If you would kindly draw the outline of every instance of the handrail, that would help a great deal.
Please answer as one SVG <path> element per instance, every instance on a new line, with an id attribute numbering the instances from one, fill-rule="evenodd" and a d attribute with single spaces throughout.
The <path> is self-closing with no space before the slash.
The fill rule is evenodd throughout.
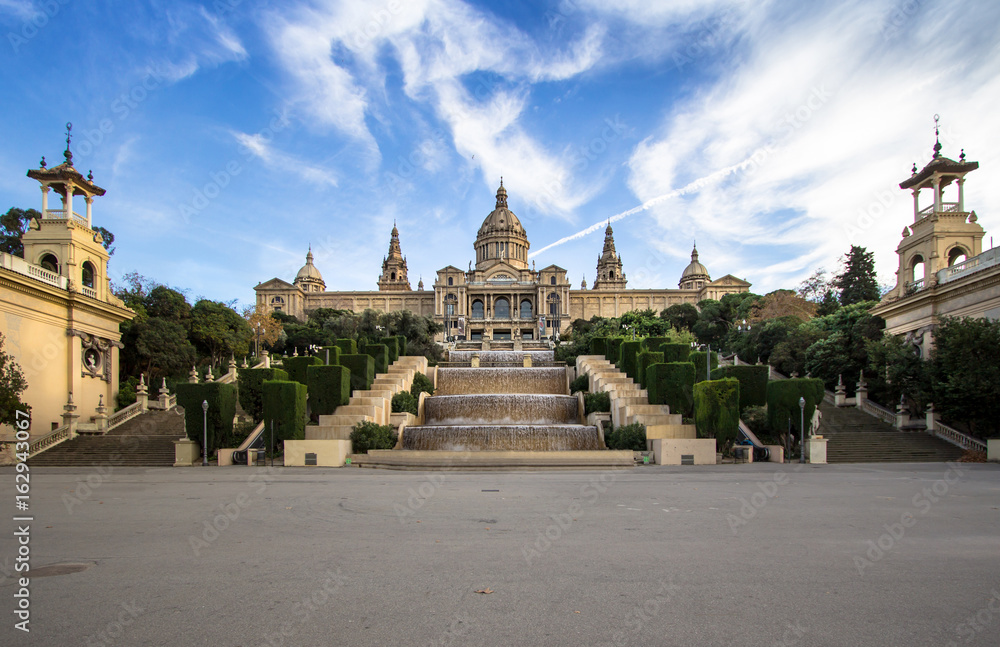
<path id="1" fill-rule="evenodd" d="M 891 425 L 895 425 L 896 419 L 896 414 L 892 411 L 868 399 L 861 400 L 861 410 Z"/>
<path id="2" fill-rule="evenodd" d="M 108 430 L 112 429 L 142 414 L 142 410 L 141 403 L 138 401 L 116 412 L 109 417 L 108 422 Z"/>
<path id="3" fill-rule="evenodd" d="M 69 430 L 69 426 L 62 426 L 30 442 L 28 454 L 29 458 L 47 449 L 68 439 L 70 435 Z"/>
<path id="4" fill-rule="evenodd" d="M 933 431 L 934 435 L 942 439 L 965 449 L 970 450 L 986 452 L 987 448 L 986 443 L 967 435 L 944 424 L 935 420 Z"/>
<path id="5" fill-rule="evenodd" d="M 824 390 L 824 401 L 827 403 L 832 405 L 836 403 L 835 397 L 835 393 L 828 390 Z"/>

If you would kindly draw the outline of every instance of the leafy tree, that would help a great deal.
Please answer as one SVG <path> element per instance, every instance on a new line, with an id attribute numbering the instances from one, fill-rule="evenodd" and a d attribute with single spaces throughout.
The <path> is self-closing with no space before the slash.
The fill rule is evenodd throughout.
<path id="1" fill-rule="evenodd" d="M 935 348 L 932 359 L 935 408 L 948 420 L 965 424 L 972 434 L 985 438 L 1000 432 L 1000 398 L 995 394 L 1000 383 L 1000 322 L 981 319 L 966 319 L 946 318 L 934 332 Z"/>
<path id="2" fill-rule="evenodd" d="M 834 389 L 839 377 L 842 373 L 845 381 L 852 384 L 857 381 L 861 371 L 869 364 L 868 345 L 870 341 L 882 339 L 885 321 L 879 317 L 871 315 L 869 311 L 875 304 L 871 302 L 861 302 L 840 308 L 833 314 L 813 320 L 810 324 L 822 333 L 823 341 L 808 349 L 805 355 L 804 368 L 814 377 L 822 379 L 828 389 Z"/>
<path id="3" fill-rule="evenodd" d="M 28 228 L 29 223 L 32 218 L 41 218 L 41 213 L 34 209 L 25 210 L 13 207 L 0 217 L 0 251 L 23 258 L 23 244 L 21 238 Z"/>
<path id="4" fill-rule="evenodd" d="M 21 396 L 28 384 L 19 365 L 10 354 L 6 353 L 3 348 L 4 336 L 0 332 L 0 424 L 15 425 L 18 419 L 16 411 L 22 411 L 30 413 L 30 407 L 21 400 Z"/>
<path id="5" fill-rule="evenodd" d="M 822 268 L 818 268 L 812 275 L 801 283 L 796 292 L 799 297 L 812 302 L 817 303 L 823 300 L 826 294 L 831 291 L 831 286 L 826 270 Z"/>
<path id="6" fill-rule="evenodd" d="M 849 252 L 844 258 L 842 272 L 835 277 L 832 284 L 840 290 L 840 303 L 845 306 L 865 301 L 878 301 L 881 295 L 875 272 L 874 252 L 869 252 L 863 247 L 852 245 Z"/>
<path id="7" fill-rule="evenodd" d="M 667 308 L 660 313 L 660 317 L 668 322 L 673 329 L 679 331 L 684 330 L 691 331 L 693 327 L 699 318 L 699 311 L 694 305 L 687 303 L 673 305 Z"/>
<path id="8" fill-rule="evenodd" d="M 816 326 L 809 324 L 802 324 L 788 331 L 786 338 L 775 346 L 769 358 L 769 363 L 781 372 L 790 377 L 794 372 L 803 377 L 805 373 L 806 352 L 814 343 L 824 337 L 824 333 Z"/>
<path id="9" fill-rule="evenodd" d="M 195 344 L 210 356 L 213 368 L 230 355 L 245 355 L 248 349 L 251 332 L 246 320 L 223 303 L 202 299 L 197 302 L 192 309 L 190 335 Z"/>
<path id="10" fill-rule="evenodd" d="M 729 331 L 729 321 L 725 318 L 722 304 L 715 300 L 707 299 L 697 303 L 700 311 L 698 320 L 690 330 L 700 343 L 708 343 L 718 347 Z"/>
<path id="11" fill-rule="evenodd" d="M 816 316 L 824 316 L 835 313 L 840 306 L 840 303 L 834 290 L 828 289 L 824 295 L 816 310 Z"/>
<path id="12" fill-rule="evenodd" d="M 778 289 L 766 295 L 754 304 L 750 312 L 750 318 L 752 322 L 789 317 L 794 317 L 802 322 L 810 321 L 816 314 L 817 305 L 789 290 Z"/>
<path id="13" fill-rule="evenodd" d="M 869 397 L 876 401 L 890 406 L 904 395 L 915 404 L 913 413 L 921 414 L 933 399 L 931 363 L 921 358 L 917 348 L 905 342 L 901 336 L 886 335 L 879 339 L 869 341 L 866 346 L 869 358 L 869 363 L 866 369 L 866 379 L 869 385 Z"/>
<path id="14" fill-rule="evenodd" d="M 151 317 L 137 325 L 127 339 L 126 354 L 138 372 L 146 373 L 149 384 L 155 384 L 154 380 L 164 377 L 178 376 L 197 363 L 198 357 L 196 349 L 189 339 L 187 330 L 181 323 L 160 317 Z"/>
<path id="15" fill-rule="evenodd" d="M 255 347 L 259 343 L 261 347 L 268 346 L 273 346 L 279 339 L 283 330 L 283 325 L 277 318 L 270 316 L 270 313 L 263 312 L 258 306 L 249 306 L 243 309 L 242 315 L 247 322 L 253 336 L 252 341 Z"/>

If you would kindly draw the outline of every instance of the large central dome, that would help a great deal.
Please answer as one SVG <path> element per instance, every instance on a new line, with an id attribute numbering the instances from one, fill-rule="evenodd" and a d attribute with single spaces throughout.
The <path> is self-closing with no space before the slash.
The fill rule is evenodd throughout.
<path id="1" fill-rule="evenodd" d="M 528 269 L 528 251 L 530 245 L 524 228 L 515 214 L 509 210 L 507 203 L 507 193 L 502 181 L 497 191 L 495 209 L 486 217 L 478 231 L 474 247 L 476 251 L 476 266 L 478 270 L 485 270 L 499 263 L 505 263 L 518 269 Z"/>

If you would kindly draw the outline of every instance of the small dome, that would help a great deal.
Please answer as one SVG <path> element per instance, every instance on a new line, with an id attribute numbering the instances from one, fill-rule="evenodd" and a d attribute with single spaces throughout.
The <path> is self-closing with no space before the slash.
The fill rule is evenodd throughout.
<path id="1" fill-rule="evenodd" d="M 303 280 L 314 280 L 322 282 L 323 280 L 322 276 L 318 269 L 313 264 L 313 256 L 310 249 L 306 257 L 306 263 L 298 272 L 295 279 L 295 283 Z"/>
<path id="2" fill-rule="evenodd" d="M 707 268 L 699 262 L 696 246 L 692 251 L 691 262 L 685 269 L 682 274 L 681 280 L 697 278 L 708 278 L 709 274 Z"/>

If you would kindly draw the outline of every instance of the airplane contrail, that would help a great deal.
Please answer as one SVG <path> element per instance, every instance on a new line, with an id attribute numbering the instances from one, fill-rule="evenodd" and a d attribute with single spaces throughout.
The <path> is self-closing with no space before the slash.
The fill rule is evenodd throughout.
<path id="1" fill-rule="evenodd" d="M 756 149 L 753 154 L 740 163 L 724 168 L 696 180 L 681 188 L 653 198 L 636 207 L 614 215 L 609 218 L 598 222 L 580 231 L 556 241 L 536 251 L 530 253 L 528 257 L 533 258 L 555 247 L 591 234 L 610 223 L 616 222 L 634 214 L 647 210 L 656 205 L 673 198 L 700 190 L 704 186 L 734 172 L 744 169 L 752 163 L 759 160 L 761 155 L 766 155 L 773 151 L 768 146 Z"/>

